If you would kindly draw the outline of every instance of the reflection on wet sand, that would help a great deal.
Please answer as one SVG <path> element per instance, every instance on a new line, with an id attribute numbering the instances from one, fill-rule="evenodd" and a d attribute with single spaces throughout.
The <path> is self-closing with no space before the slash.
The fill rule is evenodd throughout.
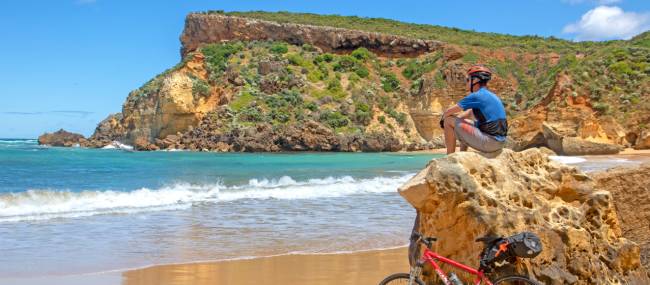
<path id="1" fill-rule="evenodd" d="M 339 254 L 320 254 L 288 255 L 242 260 L 155 266 L 148 268 L 130 271 L 123 273 L 123 285 L 172 285 L 191 284 L 195 285 L 234 284 L 376 284 L 389 274 L 399 272 L 408 272 L 407 248 L 402 248 Z"/>

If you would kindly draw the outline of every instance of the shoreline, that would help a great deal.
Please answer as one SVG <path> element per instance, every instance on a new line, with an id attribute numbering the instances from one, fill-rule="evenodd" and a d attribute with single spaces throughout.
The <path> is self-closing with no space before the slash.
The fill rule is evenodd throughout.
<path id="1" fill-rule="evenodd" d="M 163 264 L 155 264 L 138 267 L 77 274 L 49 275 L 44 276 L 0 278 L 0 284 L 38 285 L 43 284 L 88 285 L 112 285 L 116 284 L 129 285 L 168 285 L 191 284 L 196 285 L 229 284 L 376 284 L 391 273 L 408 272 L 408 244 L 395 247 L 323 253 L 313 252 L 295 252 L 266 256 L 256 256 L 217 260 L 209 260 Z"/>
<path id="2" fill-rule="evenodd" d="M 255 258 L 207 262 L 199 262 L 163 265 L 156 265 L 140 269 L 126 271 L 122 273 L 122 285 L 150 285 L 192 284 L 196 285 L 221 284 L 376 284 L 390 274 L 400 272 L 408 272 L 407 246 L 394 248 L 336 253 L 297 253 Z"/>

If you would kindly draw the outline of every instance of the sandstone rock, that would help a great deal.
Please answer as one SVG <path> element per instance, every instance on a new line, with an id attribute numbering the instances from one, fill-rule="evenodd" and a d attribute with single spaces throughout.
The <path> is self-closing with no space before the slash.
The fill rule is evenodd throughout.
<path id="1" fill-rule="evenodd" d="M 282 132 L 279 142 L 283 150 L 295 150 L 302 151 L 306 150 L 315 151 L 331 151 L 338 148 L 339 142 L 336 136 L 332 130 L 314 121 L 310 120 L 298 126 L 290 126 Z"/>
<path id="2" fill-rule="evenodd" d="M 85 139 L 83 135 L 74 133 L 68 132 L 62 129 L 52 133 L 46 133 L 38 137 L 38 141 L 39 145 L 61 146 L 66 147 L 70 147 L 84 143 Z"/>
<path id="3" fill-rule="evenodd" d="M 639 244 L 641 248 L 641 261 L 645 268 L 650 270 L 650 164 L 645 164 L 639 167 L 629 168 L 617 168 L 594 174 L 594 178 L 600 188 L 608 190 L 613 195 L 616 209 L 622 230 L 623 236 Z"/>
<path id="4" fill-rule="evenodd" d="M 623 237 L 611 193 L 598 188 L 593 180 L 578 170 L 549 160 L 540 150 L 534 149 L 517 152 L 505 149 L 496 159 L 488 159 L 476 153 L 468 152 L 455 153 L 443 158 L 432 160 L 427 167 L 399 189 L 399 193 L 417 210 L 419 218 L 416 225 L 423 234 L 439 237 L 436 249 L 439 253 L 469 265 L 478 266 L 477 255 L 483 247 L 475 239 L 487 234 L 508 235 L 523 231 L 532 231 L 541 237 L 545 251 L 535 258 L 522 260 L 517 266 L 506 265 L 498 269 L 499 274 L 514 272 L 531 276 L 547 284 L 648 284 L 650 280 L 647 271 L 640 265 L 639 248 L 637 244 Z"/>
<path id="5" fill-rule="evenodd" d="M 406 55 L 413 56 L 437 50 L 443 47 L 441 42 L 430 40 L 411 39 L 399 36 L 329 27 L 274 22 L 255 19 L 213 14 L 189 14 L 185 21 L 185 27 L 181 37 L 182 48 L 180 53 L 183 57 L 203 44 L 234 40 L 272 40 L 283 41 L 298 45 L 309 44 L 317 47 L 327 52 L 336 51 L 350 51 L 363 46 L 376 53 L 384 55 Z"/>
<path id="6" fill-rule="evenodd" d="M 622 150 L 621 146 L 613 144 L 601 143 L 589 141 L 574 137 L 565 136 L 557 127 L 547 123 L 543 123 L 543 132 L 544 138 L 548 147 L 557 153 L 563 155 L 578 155 L 601 154 L 616 154 Z"/>
<path id="7" fill-rule="evenodd" d="M 650 131 L 647 130 L 643 130 L 638 136 L 634 145 L 635 150 L 636 149 L 650 149 Z"/>

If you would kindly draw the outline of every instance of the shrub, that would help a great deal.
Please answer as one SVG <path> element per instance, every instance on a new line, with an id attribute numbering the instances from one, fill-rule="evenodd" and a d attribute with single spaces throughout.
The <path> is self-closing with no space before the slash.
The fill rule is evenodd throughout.
<path id="1" fill-rule="evenodd" d="M 604 113 L 603 114 L 608 112 L 610 107 L 608 104 L 600 102 L 597 102 L 593 105 L 593 109 L 600 113 Z"/>
<path id="2" fill-rule="evenodd" d="M 307 66 L 306 62 L 307 63 L 304 58 L 300 55 L 296 53 L 290 53 L 286 55 L 286 57 L 290 64 L 298 66 L 308 67 Z"/>
<path id="3" fill-rule="evenodd" d="M 324 53 L 326 54 L 322 54 L 315 57 L 314 60 L 315 63 L 327 62 L 328 63 L 333 61 L 334 57 L 333 55 L 329 53 Z"/>
<path id="4" fill-rule="evenodd" d="M 277 108 L 271 110 L 270 117 L 274 120 L 281 123 L 285 123 L 289 121 L 291 118 L 291 114 L 284 108 Z"/>
<path id="5" fill-rule="evenodd" d="M 624 74 L 628 75 L 632 75 L 635 73 L 626 61 L 622 61 L 609 65 L 609 70 L 618 75 L 622 75 Z"/>
<path id="6" fill-rule="evenodd" d="M 238 114 L 238 118 L 243 121 L 250 122 L 259 122 L 263 121 L 264 117 L 261 109 L 257 106 L 248 106 L 246 107 L 241 109 Z"/>
<path id="7" fill-rule="evenodd" d="M 369 76 L 369 71 L 365 66 L 361 65 L 360 65 L 356 68 L 355 73 L 355 74 L 359 76 L 361 78 L 365 78 Z"/>
<path id="8" fill-rule="evenodd" d="M 402 75 L 406 78 L 411 80 L 415 80 L 419 78 L 424 74 L 431 71 L 435 68 L 435 61 L 432 61 L 428 59 L 422 62 L 415 60 L 410 60 L 402 71 Z"/>
<path id="9" fill-rule="evenodd" d="M 303 99 L 301 95 L 298 91 L 294 90 L 285 90 L 280 94 L 280 98 L 286 102 L 291 106 L 297 106 L 303 103 Z"/>
<path id="10" fill-rule="evenodd" d="M 359 123 L 364 125 L 368 125 L 370 122 L 372 117 L 371 115 L 370 108 L 367 104 L 361 103 L 357 103 L 355 106 L 355 111 L 354 115 L 355 121 Z"/>
<path id="11" fill-rule="evenodd" d="M 340 79 L 336 77 L 334 77 L 327 82 L 327 90 L 332 91 L 342 91 L 342 86 L 340 82 Z"/>
<path id="12" fill-rule="evenodd" d="M 374 57 L 374 54 L 367 49 L 362 47 L 360 48 L 358 48 L 351 53 L 351 57 L 352 56 L 359 60 L 364 61 L 366 60 Z"/>
<path id="13" fill-rule="evenodd" d="M 407 116 L 405 113 L 399 112 L 393 109 L 392 109 L 390 110 L 389 110 L 388 114 L 398 122 L 398 124 L 403 125 L 406 123 Z"/>
<path id="14" fill-rule="evenodd" d="M 270 51 L 273 53 L 278 54 L 284 54 L 288 52 L 288 48 L 287 44 L 283 43 L 275 43 L 270 47 Z"/>
<path id="15" fill-rule="evenodd" d="M 386 120 L 385 116 L 381 115 L 383 116 L 379 116 L 378 119 L 378 121 L 383 124 L 387 123 L 386 122 Z"/>
<path id="16" fill-rule="evenodd" d="M 316 51 L 316 49 L 313 45 L 309 44 L 304 44 L 303 43 L 302 48 L 304 51 L 308 51 L 311 52 Z"/>
<path id="17" fill-rule="evenodd" d="M 210 94 L 210 87 L 208 83 L 204 80 L 199 78 L 193 77 L 192 78 L 192 92 L 193 96 L 206 96 Z"/>
<path id="18" fill-rule="evenodd" d="M 333 128 L 337 128 L 346 126 L 349 124 L 349 120 L 347 116 L 344 115 L 337 111 L 331 112 L 333 111 L 326 111 L 320 115 L 320 121 L 328 125 Z"/>
<path id="19" fill-rule="evenodd" d="M 347 72 L 356 69 L 358 63 L 356 58 L 348 55 L 343 55 L 345 56 L 340 56 L 334 64 L 333 66 L 333 70 L 336 71 L 340 71 Z"/>
<path id="20" fill-rule="evenodd" d="M 255 99 L 255 96 L 249 91 L 242 91 L 229 105 L 232 110 L 238 111 L 247 106 Z"/>
<path id="21" fill-rule="evenodd" d="M 389 72 L 385 72 L 382 76 L 381 81 L 382 87 L 385 92 L 392 92 L 398 90 L 400 86 L 400 83 L 395 74 Z"/>
<path id="22" fill-rule="evenodd" d="M 240 43 L 226 43 L 222 44 L 208 44 L 201 48 L 201 52 L 205 55 L 205 62 L 206 68 L 209 74 L 210 79 L 214 82 L 219 75 L 226 69 L 227 62 L 230 56 L 242 50 L 244 46 Z"/>
<path id="23" fill-rule="evenodd" d="M 307 79 L 311 82 L 315 83 L 320 81 L 324 79 L 325 78 L 323 73 L 319 70 L 310 70 L 307 75 Z"/>
<path id="24" fill-rule="evenodd" d="M 305 104 L 305 107 L 311 111 L 312 111 L 312 112 L 317 110 L 318 109 L 318 105 L 316 103 L 312 102 L 307 102 L 309 103 Z"/>

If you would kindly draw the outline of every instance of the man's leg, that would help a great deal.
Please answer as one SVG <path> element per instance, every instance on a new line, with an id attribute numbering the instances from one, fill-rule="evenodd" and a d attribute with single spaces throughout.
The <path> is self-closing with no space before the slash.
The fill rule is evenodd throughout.
<path id="1" fill-rule="evenodd" d="M 444 129 L 445 143 L 447 150 L 447 154 L 450 154 L 455 152 L 456 144 L 456 135 L 454 130 L 457 118 L 454 116 L 450 116 L 445 119 L 444 124 Z"/>
<path id="2" fill-rule="evenodd" d="M 460 151 L 467 151 L 468 149 L 468 145 L 462 141 L 460 141 Z"/>

